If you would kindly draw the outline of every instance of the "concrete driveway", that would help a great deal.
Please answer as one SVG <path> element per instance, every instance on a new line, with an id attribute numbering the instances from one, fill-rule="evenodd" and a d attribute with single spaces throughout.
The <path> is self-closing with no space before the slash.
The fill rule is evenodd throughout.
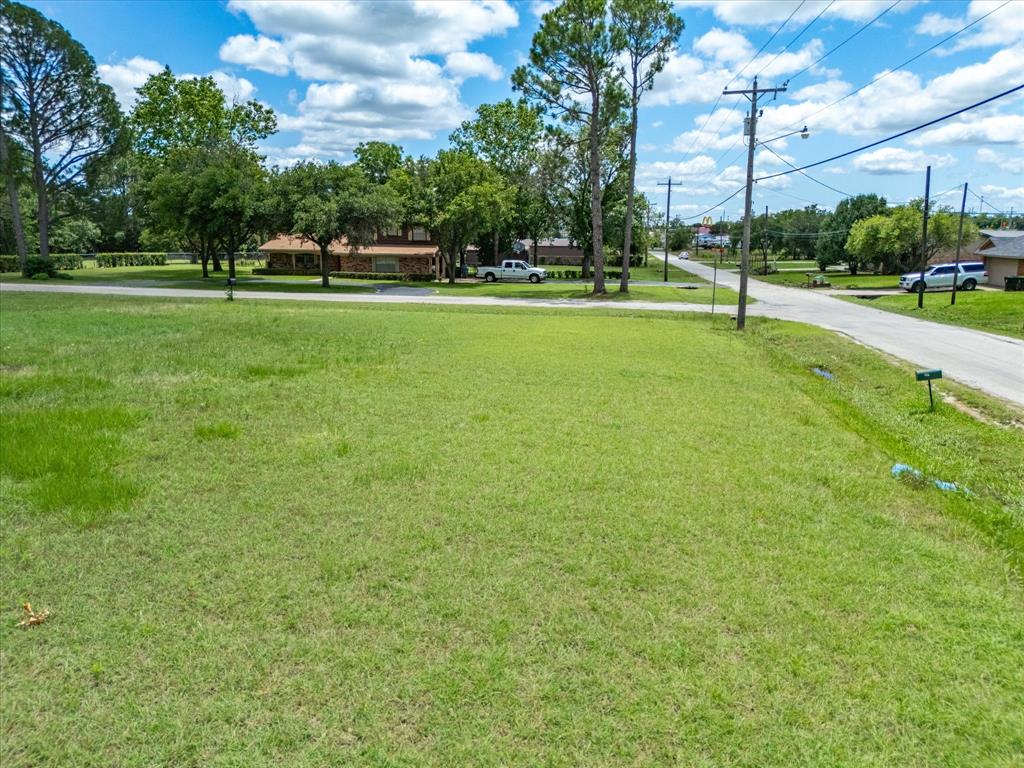
<path id="1" fill-rule="evenodd" d="M 941 368 L 948 377 L 1024 406 L 1024 341 L 976 330 L 921 320 L 849 302 L 811 290 L 777 285 L 750 278 L 747 292 L 758 302 L 748 306 L 748 314 L 803 322 L 843 333 L 864 344 L 905 360 L 921 368 Z M 714 268 L 684 260 L 671 258 L 669 263 L 711 281 Z M 739 290 L 739 273 L 718 271 L 718 284 Z M 926 295 L 926 301 L 944 301 L 945 297 Z"/>

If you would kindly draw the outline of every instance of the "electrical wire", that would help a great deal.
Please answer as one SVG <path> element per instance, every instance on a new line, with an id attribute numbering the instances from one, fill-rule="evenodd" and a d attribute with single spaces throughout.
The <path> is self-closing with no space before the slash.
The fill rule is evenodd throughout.
<path id="1" fill-rule="evenodd" d="M 692 216 L 679 218 L 680 221 L 687 221 L 693 219 L 698 219 L 720 207 L 740 193 L 745 190 L 745 186 L 741 186 L 727 197 L 700 213 Z"/>
<path id="2" fill-rule="evenodd" d="M 989 202 L 985 201 L 983 197 L 975 193 L 973 189 L 968 188 L 968 192 L 971 194 L 981 202 L 981 206 L 978 208 L 981 213 L 980 209 L 987 205 L 990 208 L 996 213 L 1005 216 L 1009 216 L 1009 214 L 995 207 Z"/>
<path id="3" fill-rule="evenodd" d="M 833 107 L 883 79 L 907 66 L 936 48 L 953 39 L 1006 6 L 1012 0 L 1005 0 L 1002 4 L 939 41 L 893 68 L 889 69 L 855 90 L 794 122 L 792 126 L 806 125 L 809 119 Z M 801 73 L 797 73 L 791 80 Z"/>
<path id="4" fill-rule="evenodd" d="M 764 50 L 776 37 L 808 0 L 802 0 L 799 4 L 767 40 L 741 68 L 731 77 L 722 90 L 726 90 L 742 73 Z M 695 136 L 693 141 L 683 157 L 687 157 L 693 154 L 693 149 L 718 107 L 724 94 L 719 94 L 710 113 Z M 728 119 L 728 114 L 715 132 L 715 136 Z M 735 111 L 741 100 L 740 98 L 730 112 Z M 708 142 L 704 142 L 699 151 L 703 151 L 707 146 Z"/>
<path id="5" fill-rule="evenodd" d="M 844 46 L 884 16 L 902 1 L 897 0 L 871 20 L 862 26 L 836 46 L 832 48 L 816 60 L 799 71 L 788 79 L 787 83 L 795 79 L 813 67 Z"/>
<path id="6" fill-rule="evenodd" d="M 849 156 L 902 137 L 990 103 L 1024 89 L 1023 83 L 1005 91 L 955 111 L 905 130 L 898 133 L 831 157 L 788 170 L 760 177 L 753 181 L 758 182 L 799 172 Z"/>
<path id="7" fill-rule="evenodd" d="M 816 22 L 835 4 L 836 0 L 831 0 L 809 23 L 805 25 L 797 35 L 782 49 L 765 65 L 755 74 L 755 78 L 759 75 L 779 58 L 779 56 L 787 50 Z"/>
<path id="8" fill-rule="evenodd" d="M 760 146 L 766 149 L 788 166 L 798 172 L 811 181 L 819 185 L 848 198 L 854 197 L 854 195 L 843 191 L 829 185 L 811 176 L 802 170 L 800 170 L 772 148 L 765 143 L 761 143 Z"/>

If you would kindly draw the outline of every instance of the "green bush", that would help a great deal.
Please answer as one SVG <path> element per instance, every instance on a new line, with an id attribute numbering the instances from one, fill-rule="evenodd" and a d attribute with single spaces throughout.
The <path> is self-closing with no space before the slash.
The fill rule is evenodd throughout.
<path id="1" fill-rule="evenodd" d="M 320 275 L 320 271 L 319 267 L 302 268 L 280 267 L 262 267 L 252 269 L 252 274 L 257 275 L 301 275 L 316 276 Z"/>
<path id="2" fill-rule="evenodd" d="M 429 282 L 434 280 L 434 275 L 427 273 L 388 273 L 366 272 L 332 271 L 329 275 L 334 278 L 345 279 L 361 279 L 381 281 L 422 282 Z"/>
<path id="3" fill-rule="evenodd" d="M 81 255 L 70 253 L 51 253 L 49 259 L 52 263 L 54 270 L 70 270 L 81 269 L 83 264 Z M 21 269 L 17 255 L 4 254 L 0 256 L 0 272 L 15 272 Z M 41 261 L 41 258 L 37 255 L 28 258 L 31 260 Z M 31 276 L 26 271 L 25 276 Z"/>
<path id="4" fill-rule="evenodd" d="M 166 253 L 160 252 L 110 252 L 110 253 L 96 253 L 96 266 L 103 268 L 129 266 L 166 266 Z"/>
<path id="5" fill-rule="evenodd" d="M 55 262 L 51 259 L 44 259 L 37 256 L 33 256 L 26 259 L 23 276 L 34 279 L 41 275 L 45 278 L 50 277 L 55 277 L 58 271 Z"/>

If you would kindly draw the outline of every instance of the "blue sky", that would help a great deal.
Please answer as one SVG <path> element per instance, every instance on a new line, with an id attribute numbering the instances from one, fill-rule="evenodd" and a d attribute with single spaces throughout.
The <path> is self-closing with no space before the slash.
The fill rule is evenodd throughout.
<path id="1" fill-rule="evenodd" d="M 677 51 L 643 103 L 640 119 L 638 185 L 661 206 L 665 192 L 656 183 L 671 174 L 680 185 L 673 195 L 672 215 L 691 216 L 716 203 L 743 183 L 745 153 L 741 135 L 744 100 L 717 96 L 731 79 L 733 89 L 760 71 L 761 86 L 790 82 L 787 92 L 765 106 L 758 136 L 769 138 L 807 123 L 812 137 L 780 140 L 770 145 L 784 160 L 761 148 L 755 164 L 759 175 L 818 160 L 916 125 L 1024 82 L 1024 2 L 991 0 L 967 2 L 899 2 L 838 51 L 807 67 L 892 5 L 894 0 L 778 0 L 676 3 L 686 26 Z M 449 132 L 479 104 L 511 96 L 509 75 L 524 59 L 547 2 L 506 3 L 501 0 L 421 2 L 270 2 L 235 0 L 228 2 L 55 2 L 30 3 L 65 26 L 89 50 L 127 108 L 137 84 L 166 64 L 178 75 L 213 73 L 229 96 L 259 99 L 276 109 L 281 131 L 263 147 L 271 162 L 285 164 L 308 158 L 351 160 L 351 147 L 367 139 L 394 141 L 413 154 L 431 154 L 446 143 Z M 1024 100 L 1009 98 L 935 127 L 811 172 L 815 178 L 846 193 L 877 192 L 896 202 L 923 194 L 924 166 L 931 163 L 933 195 L 966 181 L 991 204 L 1003 210 L 1024 208 Z M 800 207 L 812 201 L 831 208 L 843 195 L 793 174 L 756 185 L 754 209 Z M 933 51 L 838 104 L 829 104 L 995 9 L 993 14 Z M 739 195 L 718 212 L 735 219 L 743 203 Z M 958 206 L 959 195 L 950 192 L 940 201 Z"/>

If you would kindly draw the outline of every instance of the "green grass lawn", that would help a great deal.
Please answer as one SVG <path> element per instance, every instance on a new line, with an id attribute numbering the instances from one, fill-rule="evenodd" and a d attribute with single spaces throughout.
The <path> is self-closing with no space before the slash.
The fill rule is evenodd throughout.
<path id="1" fill-rule="evenodd" d="M 827 277 L 832 287 L 838 289 L 860 290 L 871 289 L 898 288 L 899 275 L 883 275 L 861 274 L 854 276 L 844 273 L 827 272 Z M 776 284 L 802 287 L 806 286 L 807 280 L 806 274 L 802 272 L 777 272 L 764 276 L 756 275 L 756 279 Z M 806 271 L 816 274 L 823 274 L 818 270 L 813 268 Z"/>
<path id="2" fill-rule="evenodd" d="M 925 294 L 923 308 L 917 309 L 917 295 L 903 294 L 881 297 L 871 300 L 866 300 L 849 297 L 848 300 L 866 304 L 872 307 L 923 319 L 969 327 L 1004 335 L 1024 338 L 1024 293 L 985 291 L 978 290 L 973 292 L 957 291 L 956 305 L 951 305 L 951 292 L 930 292 Z"/>
<path id="3" fill-rule="evenodd" d="M 458 283 L 453 286 L 443 283 L 392 283 L 396 285 L 426 288 L 445 295 L 490 296 L 509 298 L 584 299 L 615 302 L 634 300 L 710 304 L 712 297 L 711 284 L 672 267 L 670 273 L 670 280 L 697 283 L 707 287 L 693 289 L 653 286 L 632 286 L 627 295 L 618 293 L 618 280 L 606 281 L 608 294 L 595 297 L 585 284 L 553 281 L 537 285 L 526 283 Z M 93 284 L 200 289 L 224 291 L 226 283 L 226 272 L 203 279 L 198 265 L 175 263 L 161 267 L 88 268 L 65 273 L 70 278 L 51 281 L 57 284 Z M 334 281 L 329 289 L 322 288 L 317 277 L 285 275 L 262 276 L 252 274 L 252 266 L 237 268 L 238 283 L 235 290 L 244 291 L 251 290 L 289 292 L 374 293 L 373 285 L 381 281 Z M 735 292 L 719 287 L 714 299 L 722 304 L 735 304 L 738 298 Z M 16 273 L 3 273 L 0 278 L 3 282 L 30 282 Z M 634 275 L 634 279 L 640 280 L 648 278 Z M 639 268 L 640 275 L 645 275 L 644 268 Z"/>
<path id="4" fill-rule="evenodd" d="M 1019 765 L 1024 753 L 1024 559 L 1020 429 L 982 423 L 942 403 L 933 415 L 908 369 L 823 330 L 754 319 L 746 336 L 706 316 L 353 306 L 4 294 L 0 327 L 1 516 L 0 761 L 6 768 L 47 765 L 190 766 L 648 765 L 765 766 Z M 894 480 L 888 471 L 896 460 L 970 487 L 971 498 Z M 945 381 L 941 386 L 1007 424 L 1019 415 Z M 22 601 L 53 612 L 47 623 L 28 630 L 15 627 Z M 832 383 L 808 373 L 811 365 L 836 373 Z"/>

